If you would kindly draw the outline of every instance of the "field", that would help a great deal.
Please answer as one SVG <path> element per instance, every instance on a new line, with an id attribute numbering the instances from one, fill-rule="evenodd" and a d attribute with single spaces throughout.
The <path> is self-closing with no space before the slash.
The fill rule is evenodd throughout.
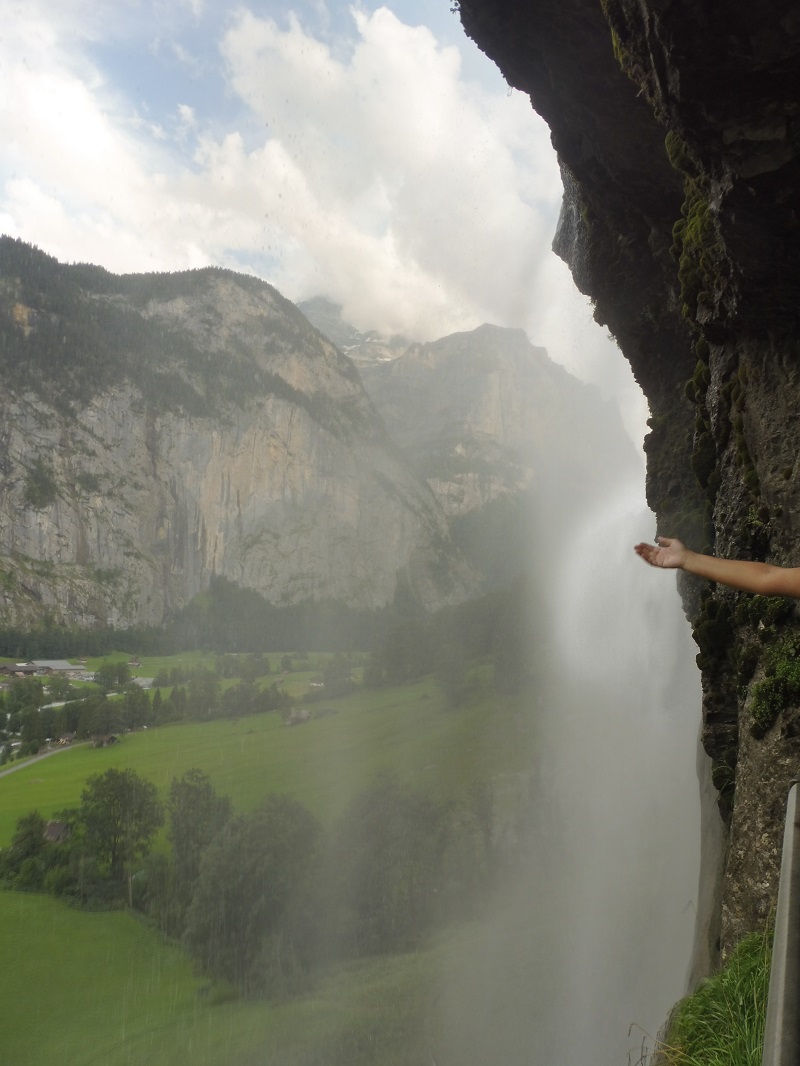
<path id="1" fill-rule="evenodd" d="M 0 1060 L 7 1066 L 259 1066 L 373 1065 L 376 1053 L 387 1066 L 411 1066 L 425 1034 L 418 1027 L 436 964 L 436 950 L 357 964 L 325 980 L 309 996 L 276 1006 L 260 1002 L 215 1002 L 178 948 L 164 943 L 132 915 L 120 912 L 98 914 L 75 911 L 48 897 L 0 891 L 0 997 L 5 1006 L 0 1038 Z"/>
<path id="2" fill-rule="evenodd" d="M 286 727 L 277 713 L 198 724 L 179 724 L 128 734 L 114 747 L 97 749 L 85 744 L 19 768 L 0 780 L 0 847 L 9 842 L 18 818 L 36 808 L 46 817 L 63 808 L 77 805 L 87 776 L 113 768 L 132 768 L 155 783 L 164 796 L 173 778 L 196 766 L 208 772 L 218 792 L 230 796 L 237 810 L 251 809 L 268 791 L 292 794 L 325 821 L 337 815 L 355 795 L 381 771 L 391 770 L 409 783 L 441 797 L 457 795 L 476 781 L 487 780 L 499 771 L 521 769 L 526 766 L 530 741 L 518 698 L 487 694 L 459 712 L 447 709 L 435 684 L 427 679 L 416 684 L 381 690 L 360 690 L 344 698 L 310 706 L 317 711 L 322 707 L 337 712 L 295 727 Z"/>
<path id="3" fill-rule="evenodd" d="M 6 1008 L 0 1034 L 0 1062 L 15 1066 L 182 1066 L 375 1066 L 404 1066 L 431 1061 L 426 1032 L 435 1011 L 437 978 L 455 931 L 414 954 L 363 960 L 330 974 L 305 996 L 280 1004 L 237 1001 L 195 977 L 184 954 L 129 912 L 81 913 L 49 897 L 0 891 L 0 1000 Z M 308 706 L 333 712 L 300 726 L 286 727 L 278 714 L 161 727 L 127 735 L 113 748 L 80 746 L 27 765 L 0 779 L 0 847 L 10 840 L 18 816 L 38 808 L 45 817 L 78 802 L 86 777 L 112 767 L 130 767 L 154 782 L 164 796 L 172 778 L 195 766 L 207 771 L 219 793 L 230 795 L 236 810 L 252 808 L 267 792 L 286 792 L 301 800 L 324 821 L 330 821 L 378 774 L 388 770 L 417 787 L 442 798 L 459 796 L 474 783 L 528 767 L 532 740 L 531 716 L 522 697 L 502 697 L 487 689 L 462 710 L 448 710 L 432 679 L 376 692 L 359 690 L 344 698 Z M 306 689 L 310 672 L 285 678 L 299 694 Z M 152 676 L 150 663 L 136 672 Z"/>

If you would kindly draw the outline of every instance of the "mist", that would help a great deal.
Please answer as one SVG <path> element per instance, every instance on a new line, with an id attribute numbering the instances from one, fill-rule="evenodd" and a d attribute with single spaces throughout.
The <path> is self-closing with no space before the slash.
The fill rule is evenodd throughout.
<path id="1" fill-rule="evenodd" d="M 522 95 L 509 93 L 493 66 L 484 85 L 462 75 L 458 55 L 421 26 L 408 26 L 384 7 L 357 16 L 348 49 L 330 47 L 300 28 L 242 10 L 223 29 L 214 23 L 200 56 L 214 55 L 215 81 L 200 95 L 185 70 L 179 90 L 140 101 L 138 86 L 160 81 L 137 73 L 136 107 L 120 106 L 129 87 L 114 84 L 115 52 L 62 27 L 54 3 L 45 1 L 17 13 L 1 52 L 14 72 L 15 102 L 2 113 L 8 151 L 0 198 L 1 228 L 68 260 L 88 260 L 116 270 L 170 270 L 219 264 L 263 276 L 294 300 L 323 293 L 339 301 L 356 326 L 429 339 L 486 322 L 525 328 L 532 343 L 619 405 L 624 423 L 638 447 L 645 404 L 621 355 L 592 318 L 563 266 L 548 251 L 560 198 L 560 179 L 547 132 Z M 688 990 L 699 905 L 701 808 L 697 766 L 700 690 L 689 629 L 671 576 L 649 572 L 633 555 L 632 545 L 652 534 L 655 523 L 644 502 L 644 473 L 637 456 L 623 484 L 614 475 L 586 501 L 562 485 L 564 470 L 549 469 L 529 539 L 536 637 L 530 655 L 535 684 L 518 742 L 528 747 L 528 770 L 493 781 L 497 812 L 495 833 L 509 862 L 483 916 L 461 927 L 449 940 L 434 1000 L 431 1057 L 434 1066 L 621 1066 L 644 1058 L 673 1003 Z M 180 40 L 158 60 L 176 78 Z M 571 419 L 563 426 L 566 441 L 587 430 Z M 68 122 L 51 101 L 69 101 Z M 597 454 L 613 468 L 600 439 Z M 219 115 L 210 102 L 227 101 Z"/>
<path id="2" fill-rule="evenodd" d="M 445 975 L 442 1020 L 443 1041 L 437 1063 L 595 1064 L 601 1066 L 644 1061 L 672 1005 L 686 993 L 695 931 L 700 860 L 700 795 L 696 766 L 700 697 L 691 638 L 673 581 L 638 564 L 630 545 L 654 526 L 639 484 L 631 484 L 592 512 L 539 571 L 539 611 L 549 620 L 550 639 L 544 654 L 537 656 L 538 683 L 531 742 L 531 769 L 523 785 L 529 817 L 519 836 L 519 863 L 492 907 L 489 919 L 465 936 Z"/>

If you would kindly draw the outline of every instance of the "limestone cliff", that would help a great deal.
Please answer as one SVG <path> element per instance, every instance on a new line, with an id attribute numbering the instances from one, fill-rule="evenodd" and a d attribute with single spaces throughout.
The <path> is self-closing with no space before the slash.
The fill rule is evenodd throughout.
<path id="1" fill-rule="evenodd" d="M 4 382 L 0 405 L 0 622 L 14 625 L 50 617 L 60 624 L 157 623 L 204 588 L 215 572 L 261 592 L 271 603 L 288 604 L 330 597 L 365 609 L 391 602 L 399 577 L 421 603 L 430 608 L 464 598 L 475 586 L 474 574 L 452 546 L 445 517 L 429 489 L 398 456 L 351 363 L 268 284 L 215 269 L 176 275 L 116 277 L 96 268 L 64 266 L 28 247 L 4 238 L 0 243 L 0 359 Z"/>
<path id="2" fill-rule="evenodd" d="M 651 432 L 646 441 L 648 495 L 662 531 L 719 554 L 800 564 L 800 351 L 798 347 L 800 227 L 800 14 L 787 1 L 675 4 L 668 0 L 511 0 L 460 0 L 463 27 L 549 123 L 564 175 L 565 203 L 555 249 L 570 262 L 577 284 L 595 300 L 595 318 L 612 330 L 651 404 Z M 775 898 L 785 794 L 800 761 L 800 687 L 788 680 L 798 649 L 796 608 L 716 589 L 704 590 L 685 584 L 683 593 L 698 645 L 703 682 L 703 742 L 710 756 L 730 837 L 722 900 L 721 948 L 763 923 Z"/>
<path id="3" fill-rule="evenodd" d="M 473 331 L 455 334 L 431 343 L 410 345 L 401 357 L 361 369 L 362 379 L 389 431 L 415 469 L 424 476 L 449 516 L 457 517 L 502 498 L 543 488 L 551 476 L 559 478 L 565 498 L 607 491 L 610 466 L 629 472 L 637 470 L 637 458 L 614 405 L 604 403 L 596 390 L 580 382 L 548 357 L 546 350 L 533 346 L 523 331 L 485 325 Z M 576 423 L 585 428 L 580 434 L 574 432 Z"/>
<path id="4" fill-rule="evenodd" d="M 389 433 L 412 469 L 427 482 L 446 515 L 455 541 L 489 587 L 501 587 L 536 569 L 536 551 L 545 556 L 548 543 L 557 543 L 595 500 L 606 499 L 610 488 L 624 477 L 641 477 L 642 466 L 614 403 L 604 402 L 596 389 L 579 381 L 532 344 L 522 330 L 486 325 L 423 344 L 357 332 L 342 321 L 339 309 L 321 299 L 301 305 L 313 323 L 356 355 L 362 380 Z"/>

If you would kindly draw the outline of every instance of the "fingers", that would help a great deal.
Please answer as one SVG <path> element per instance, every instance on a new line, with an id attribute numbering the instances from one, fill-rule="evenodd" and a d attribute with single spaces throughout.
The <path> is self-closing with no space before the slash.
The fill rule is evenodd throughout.
<path id="1" fill-rule="evenodd" d="M 635 545 L 634 550 L 637 555 L 650 565 L 655 565 L 655 559 L 659 549 L 648 543 L 642 543 Z"/>

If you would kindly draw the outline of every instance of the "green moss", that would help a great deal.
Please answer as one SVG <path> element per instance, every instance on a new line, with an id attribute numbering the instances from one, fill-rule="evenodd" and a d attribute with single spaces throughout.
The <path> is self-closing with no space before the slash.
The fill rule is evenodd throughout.
<path id="1" fill-rule="evenodd" d="M 741 625 L 748 624 L 755 628 L 765 625 L 773 626 L 787 621 L 794 611 L 794 606 L 792 601 L 784 597 L 776 596 L 771 597 L 741 593 L 735 609 L 735 621 Z"/>
<path id="2" fill-rule="evenodd" d="M 665 137 L 665 149 L 672 167 L 686 175 L 696 176 L 700 170 L 697 161 L 688 145 L 676 131 L 670 130 Z"/>
<path id="3" fill-rule="evenodd" d="M 751 493 L 757 496 L 760 496 L 760 481 L 757 472 L 753 466 L 748 466 L 745 470 L 744 479 L 744 483 Z"/>
<path id="4" fill-rule="evenodd" d="M 700 650 L 697 656 L 697 664 L 700 670 L 707 670 L 720 660 L 727 660 L 734 641 L 735 634 L 731 610 L 725 601 L 716 599 L 711 591 L 707 590 L 702 598 L 700 612 L 694 623 L 692 636 Z"/>
<path id="5" fill-rule="evenodd" d="M 753 687 L 750 709 L 752 719 L 751 734 L 759 740 L 770 729 L 783 709 L 800 704 L 800 634 L 795 632 L 786 635 L 774 644 L 766 648 L 763 657 L 765 677 Z"/>
<path id="6" fill-rule="evenodd" d="M 714 470 L 717 459 L 716 445 L 710 431 L 704 430 L 697 438 L 691 460 L 692 469 L 699 484 L 704 489 L 708 487 L 710 478 Z"/>
<path id="7" fill-rule="evenodd" d="M 684 316 L 696 319 L 698 305 L 711 302 L 721 280 L 720 270 L 723 248 L 716 220 L 716 214 L 709 200 L 708 184 L 703 176 L 700 164 L 685 141 L 673 130 L 665 136 L 665 150 L 672 166 L 684 176 L 684 200 L 681 210 L 681 216 L 673 225 L 671 253 L 678 262 L 678 276 Z"/>
<path id="8" fill-rule="evenodd" d="M 763 559 L 769 549 L 772 532 L 772 523 L 770 513 L 767 507 L 753 503 L 748 509 L 745 517 L 737 528 L 737 537 L 749 558 Z M 748 468 L 745 473 L 745 484 L 750 488 L 748 481 L 748 473 L 756 474 L 753 468 Z"/>
<path id="9" fill-rule="evenodd" d="M 695 354 L 700 362 L 707 364 L 710 362 L 710 348 L 707 339 L 701 335 L 695 344 L 694 349 Z"/>
<path id="10" fill-rule="evenodd" d="M 686 317 L 696 318 L 699 302 L 709 302 L 709 293 L 715 291 L 719 278 L 718 261 L 721 249 L 715 218 L 702 187 L 695 181 L 687 179 L 686 186 L 687 193 L 683 208 L 684 218 L 673 230 L 674 244 L 678 250 L 680 294 Z"/>
<path id="11" fill-rule="evenodd" d="M 711 420 L 705 401 L 706 396 L 711 380 L 709 364 L 699 357 L 692 377 L 684 386 L 684 396 L 696 405 L 695 420 L 695 428 L 691 460 L 691 466 L 699 486 L 705 491 L 706 499 L 713 504 L 721 482 L 718 466 L 718 450 L 712 429 Z M 701 337 L 695 347 L 698 356 L 709 355 L 708 343 Z"/>
<path id="12" fill-rule="evenodd" d="M 742 647 L 735 659 L 736 675 L 737 685 L 741 696 L 746 693 L 746 688 L 753 676 L 760 657 L 760 650 L 757 645 L 749 644 Z"/>
<path id="13" fill-rule="evenodd" d="M 660 433 L 668 427 L 669 422 L 669 418 L 666 414 L 659 416 L 650 416 L 646 421 L 646 425 L 648 426 L 652 433 Z"/>

